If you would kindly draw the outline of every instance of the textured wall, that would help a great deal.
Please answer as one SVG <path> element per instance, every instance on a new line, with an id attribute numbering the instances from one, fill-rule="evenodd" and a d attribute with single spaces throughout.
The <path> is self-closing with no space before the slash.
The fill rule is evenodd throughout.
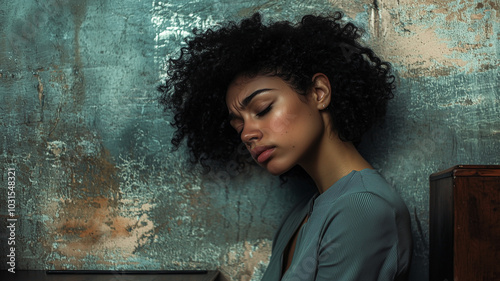
<path id="1" fill-rule="evenodd" d="M 0 269 L 8 268 L 8 218 L 17 219 L 15 233 L 16 269 L 220 269 L 228 280 L 259 280 L 268 262 L 272 236 L 283 215 L 303 192 L 300 185 L 279 188 L 279 181 L 256 167 L 238 174 L 231 165 L 203 176 L 200 170 L 186 165 L 186 151 L 170 152 L 168 119 L 157 105 L 155 88 L 165 75 L 164 64 L 167 57 L 173 55 L 193 28 L 206 28 L 226 19 L 237 20 L 261 10 L 267 18 L 295 20 L 305 13 L 339 9 L 367 31 L 363 39 L 394 65 L 398 80 L 398 94 L 390 106 L 387 122 L 381 129 L 368 136 L 360 148 L 366 156 L 396 188 L 405 200 L 412 214 L 415 245 L 412 281 L 427 280 L 428 251 L 428 175 L 456 164 L 500 164 L 499 1 L 469 1 L 393 0 L 389 1 L 341 0 L 276 1 L 208 0 L 189 1 L 89 0 L 0 1 L 0 161 L 2 180 L 0 199 Z M 15 217 L 9 217 L 7 202 L 9 168 L 15 169 Z"/>

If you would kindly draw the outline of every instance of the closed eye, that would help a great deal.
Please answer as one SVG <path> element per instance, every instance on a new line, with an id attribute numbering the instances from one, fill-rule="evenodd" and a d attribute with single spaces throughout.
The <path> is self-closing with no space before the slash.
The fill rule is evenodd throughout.
<path id="1" fill-rule="evenodd" d="M 256 116 L 261 117 L 268 113 L 272 108 L 272 107 L 271 103 L 267 108 L 256 114 Z"/>

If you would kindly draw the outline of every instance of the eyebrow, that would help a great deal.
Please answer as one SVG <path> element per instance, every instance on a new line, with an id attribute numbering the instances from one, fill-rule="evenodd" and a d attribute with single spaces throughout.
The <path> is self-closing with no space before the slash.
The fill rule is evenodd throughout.
<path id="1" fill-rule="evenodd" d="M 239 104 L 243 107 L 241 108 L 245 108 L 250 103 L 253 98 L 259 94 L 272 90 L 274 90 L 271 88 L 263 88 L 265 89 L 260 89 L 255 91 L 251 94 L 245 98 L 244 97 L 243 101 Z M 231 113 L 229 113 L 229 119 L 231 120 L 235 118 L 235 115 Z"/>
<path id="2" fill-rule="evenodd" d="M 263 93 L 264 92 L 272 90 L 273 89 L 267 88 L 263 89 L 260 89 L 255 91 L 244 99 L 243 100 L 241 104 L 244 109 L 249 103 L 250 103 L 253 98 L 259 94 Z"/>

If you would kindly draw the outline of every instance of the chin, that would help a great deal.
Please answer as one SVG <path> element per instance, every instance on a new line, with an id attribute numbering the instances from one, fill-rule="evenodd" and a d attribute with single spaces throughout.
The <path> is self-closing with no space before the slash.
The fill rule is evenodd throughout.
<path id="1" fill-rule="evenodd" d="M 269 163 L 263 167 L 270 173 L 275 176 L 279 176 L 289 171 L 292 167 L 286 167 L 275 165 Z"/>
<path id="2" fill-rule="evenodd" d="M 268 170 L 268 172 L 272 174 L 274 176 L 279 176 L 287 171 L 283 172 L 275 171 Z"/>

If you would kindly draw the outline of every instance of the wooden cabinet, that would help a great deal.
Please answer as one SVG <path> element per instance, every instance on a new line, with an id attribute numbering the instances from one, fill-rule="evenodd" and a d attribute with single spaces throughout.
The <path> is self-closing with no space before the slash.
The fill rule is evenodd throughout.
<path id="1" fill-rule="evenodd" d="M 430 175 L 430 223 L 429 227 L 430 243 L 429 253 L 430 265 L 430 281 L 462 281 L 500 280 L 500 165 L 461 165 Z"/>

